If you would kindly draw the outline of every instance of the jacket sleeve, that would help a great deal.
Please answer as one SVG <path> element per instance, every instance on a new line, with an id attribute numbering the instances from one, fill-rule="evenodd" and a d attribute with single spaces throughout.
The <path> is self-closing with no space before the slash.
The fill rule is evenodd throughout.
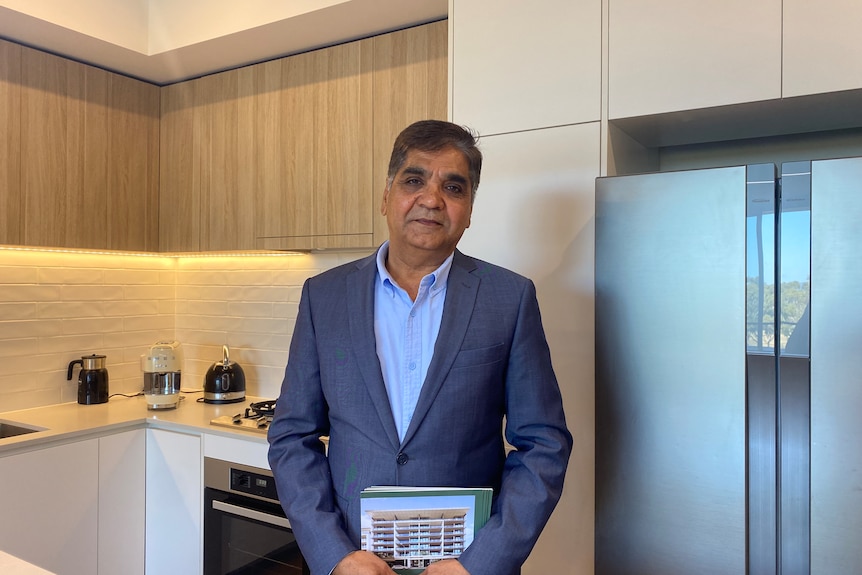
<path id="1" fill-rule="evenodd" d="M 344 556 L 356 549 L 345 530 L 343 518 L 334 498 L 330 469 L 320 437 L 329 433 L 327 402 L 322 388 L 309 282 L 304 285 L 284 379 L 268 437 L 270 443 L 269 462 L 274 474 L 280 501 L 291 525 L 298 543 L 313 575 L 327 575 Z"/>
<path id="2" fill-rule="evenodd" d="M 473 542 L 459 558 L 471 575 L 496 575 L 516 573 L 531 551 L 560 497 L 572 444 L 572 438 L 566 425 L 560 391 L 551 363 L 550 353 L 543 330 L 534 284 L 527 280 L 521 299 L 505 380 L 506 419 L 505 434 L 507 441 L 515 448 L 506 458 L 499 491 L 495 498 L 490 519 L 476 535 Z"/>

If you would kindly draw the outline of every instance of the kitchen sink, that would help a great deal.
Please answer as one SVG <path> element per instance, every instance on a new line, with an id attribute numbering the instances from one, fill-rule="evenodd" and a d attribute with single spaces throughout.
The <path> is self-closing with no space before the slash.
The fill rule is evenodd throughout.
<path id="1" fill-rule="evenodd" d="M 12 437 L 36 432 L 43 431 L 44 428 L 35 427 L 22 424 L 15 422 L 0 420 L 0 439 Z"/>

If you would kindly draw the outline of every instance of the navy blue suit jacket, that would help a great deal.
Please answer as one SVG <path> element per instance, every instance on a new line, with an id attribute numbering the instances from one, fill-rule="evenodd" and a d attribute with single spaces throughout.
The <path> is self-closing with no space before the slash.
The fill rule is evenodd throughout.
<path id="1" fill-rule="evenodd" d="M 493 487 L 495 494 L 491 517 L 459 559 L 471 575 L 505 575 L 518 573 L 561 495 L 572 439 L 566 426 L 561 399 L 541 321 L 533 283 L 525 277 L 456 252 L 448 281 L 442 321 L 434 354 L 404 441 L 399 441 L 376 352 L 373 303 L 376 272 L 375 255 L 336 268 L 305 281 L 283 385 L 269 434 L 269 456 L 280 498 L 313 575 L 327 575 L 342 557 L 360 546 L 359 492 L 370 485 Z M 515 449 L 506 456 L 502 433 L 505 424 L 505 438 Z M 329 435 L 328 458 L 319 438 Z"/>

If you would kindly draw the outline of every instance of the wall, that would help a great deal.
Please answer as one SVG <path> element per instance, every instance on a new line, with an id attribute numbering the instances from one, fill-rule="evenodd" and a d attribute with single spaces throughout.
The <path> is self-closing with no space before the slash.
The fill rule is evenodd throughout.
<path id="1" fill-rule="evenodd" d="M 154 341 L 175 338 L 182 343 L 186 358 L 183 376 L 183 390 L 200 389 L 207 367 L 222 356 L 221 346 L 227 344 L 247 375 L 248 395 L 275 397 L 278 393 L 302 283 L 306 277 L 365 254 L 359 253 L 256 257 L 175 257 L 0 249 L 0 412 L 76 401 L 78 366 L 72 381 L 65 380 L 69 361 L 95 353 L 106 355 L 112 393 L 138 393 L 142 388 L 139 358 Z"/>
<path id="2" fill-rule="evenodd" d="M 247 394 L 261 397 L 276 398 L 279 392 L 303 283 L 307 278 L 338 265 L 358 258 L 369 253 L 348 251 L 295 255 L 277 255 L 250 257 L 202 257 L 178 258 L 176 266 L 176 337 L 184 346 L 185 359 L 184 388 L 201 387 L 206 370 L 213 362 L 222 358 L 222 345 L 229 345 L 231 358 L 242 366 L 247 382 Z"/>
<path id="3" fill-rule="evenodd" d="M 58 2 L 54 0 L 1 0 L 0 6 L 40 19 L 55 25 L 91 36 L 136 52 L 147 53 L 150 33 L 148 24 L 149 18 L 149 0 L 79 0 L 75 2 Z"/>

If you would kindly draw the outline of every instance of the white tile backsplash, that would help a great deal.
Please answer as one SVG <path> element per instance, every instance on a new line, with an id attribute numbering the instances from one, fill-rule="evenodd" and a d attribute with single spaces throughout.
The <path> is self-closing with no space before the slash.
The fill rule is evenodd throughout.
<path id="1" fill-rule="evenodd" d="M 4 373 L 0 378 L 0 411 L 76 401 L 78 366 L 72 381 L 65 380 L 69 361 L 95 353 L 106 354 L 111 393 L 137 393 L 142 387 L 139 357 L 155 341 L 176 339 L 182 343 L 185 357 L 182 386 L 186 390 L 201 389 L 207 368 L 222 357 L 222 345 L 229 345 L 232 359 L 241 364 L 246 375 L 248 395 L 276 398 L 280 387 L 303 282 L 315 274 L 363 256 L 369 252 L 331 252 L 297 255 L 171 257 L 147 255 L 68 253 L 34 250 L 0 249 L 0 355 L 3 359 Z"/>

